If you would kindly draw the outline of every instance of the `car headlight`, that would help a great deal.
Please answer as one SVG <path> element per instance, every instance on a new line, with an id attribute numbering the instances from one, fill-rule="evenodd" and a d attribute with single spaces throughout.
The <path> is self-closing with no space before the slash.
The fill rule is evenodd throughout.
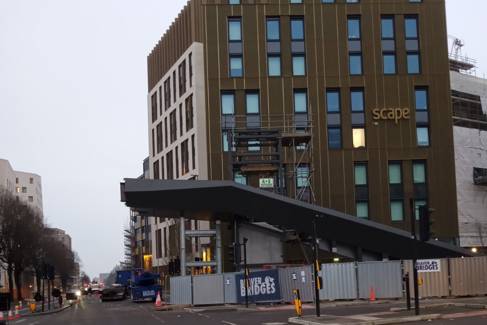
<path id="1" fill-rule="evenodd" d="M 80 297 L 81 295 L 81 291 L 80 290 L 76 290 L 75 295 L 77 296 L 75 297 Z"/>
<path id="2" fill-rule="evenodd" d="M 124 293 L 122 292 L 117 293 L 118 296 L 123 296 Z"/>

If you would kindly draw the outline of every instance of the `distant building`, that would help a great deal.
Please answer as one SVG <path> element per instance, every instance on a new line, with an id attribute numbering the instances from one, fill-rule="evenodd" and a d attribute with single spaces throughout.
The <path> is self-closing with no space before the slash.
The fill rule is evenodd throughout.
<path id="1" fill-rule="evenodd" d="M 100 273 L 99 276 L 99 283 L 101 284 L 105 284 L 106 281 L 110 275 L 110 273 Z"/>
<path id="2" fill-rule="evenodd" d="M 36 174 L 18 171 L 13 170 L 8 160 L 0 159 L 0 186 L 6 189 L 17 197 L 22 201 L 26 203 L 37 211 L 42 215 L 43 213 L 43 207 L 42 186 L 41 177 Z"/>
<path id="3" fill-rule="evenodd" d="M 67 234 L 64 230 L 56 228 L 49 228 L 45 229 L 47 230 L 50 236 L 60 242 L 67 248 L 72 251 L 72 241 L 70 235 Z"/>
<path id="4" fill-rule="evenodd" d="M 461 247 L 487 251 L 487 112 L 487 80 L 469 74 L 474 67 L 474 63 L 469 59 L 456 57 L 451 59 L 451 70 L 450 74 L 452 94 L 455 154 L 459 228 L 459 239 Z"/>

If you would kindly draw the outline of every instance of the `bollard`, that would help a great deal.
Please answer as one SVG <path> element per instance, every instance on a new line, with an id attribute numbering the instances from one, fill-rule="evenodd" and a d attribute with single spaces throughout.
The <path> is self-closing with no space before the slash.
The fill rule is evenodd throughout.
<path id="1" fill-rule="evenodd" d="M 302 316 L 302 302 L 300 297 L 300 293 L 299 289 L 295 289 L 294 291 L 293 289 L 294 299 L 294 303 L 297 316 L 300 317 Z"/>

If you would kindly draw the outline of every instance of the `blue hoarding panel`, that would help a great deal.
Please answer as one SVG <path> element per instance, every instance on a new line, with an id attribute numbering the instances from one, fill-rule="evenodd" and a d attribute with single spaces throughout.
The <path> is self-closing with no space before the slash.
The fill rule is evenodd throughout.
<path id="1" fill-rule="evenodd" d="M 249 302 L 255 303 L 258 302 L 270 302 L 281 301 L 281 293 L 279 283 L 279 274 L 278 270 L 269 270 L 267 271 L 263 271 L 251 272 L 249 276 L 249 286 L 248 290 Z M 236 274 L 237 286 L 237 297 L 238 303 L 245 303 L 245 287 L 244 274 Z"/>

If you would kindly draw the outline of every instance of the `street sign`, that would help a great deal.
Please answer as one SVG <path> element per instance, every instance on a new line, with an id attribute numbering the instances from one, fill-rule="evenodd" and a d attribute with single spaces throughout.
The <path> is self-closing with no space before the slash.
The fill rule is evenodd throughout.
<path id="1" fill-rule="evenodd" d="M 274 179 L 272 178 L 260 178 L 259 181 L 259 187 L 262 188 L 274 188 Z"/>
<path id="2" fill-rule="evenodd" d="M 441 267 L 440 260 L 438 259 L 434 259 L 430 260 L 418 260 L 416 264 L 416 268 L 419 273 L 426 273 L 441 272 Z"/>

